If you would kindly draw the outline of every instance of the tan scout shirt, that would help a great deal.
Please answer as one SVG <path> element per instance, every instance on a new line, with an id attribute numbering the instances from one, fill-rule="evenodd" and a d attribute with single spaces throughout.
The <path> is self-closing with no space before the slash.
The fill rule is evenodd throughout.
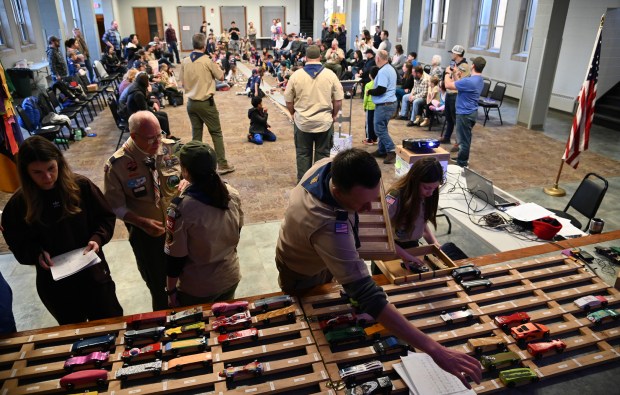
<path id="1" fill-rule="evenodd" d="M 311 133 L 320 133 L 325 132 L 332 126 L 333 122 L 332 112 L 333 108 L 332 101 L 344 99 L 344 92 L 341 84 L 337 76 L 333 73 L 324 70 L 313 79 L 305 70 L 299 69 L 291 75 L 284 94 L 286 102 L 290 102 L 294 103 L 294 121 L 298 128 L 304 132 Z"/>
<path id="2" fill-rule="evenodd" d="M 307 173 L 300 183 L 291 191 L 290 200 L 280 231 L 276 249 L 276 262 L 297 273 L 307 276 L 313 276 L 327 268 L 338 282 L 342 284 L 347 284 L 369 276 L 368 268 L 356 250 L 353 230 L 351 224 L 355 222 L 354 212 L 349 212 L 348 233 L 335 233 L 336 215 L 335 208 L 323 203 L 303 188 L 302 183 L 320 167 L 333 159 L 326 158 L 317 162 Z"/>
<path id="3" fill-rule="evenodd" d="M 407 232 L 403 229 L 395 229 L 393 221 L 391 223 L 396 240 L 404 242 L 405 241 L 419 240 L 423 235 L 426 224 L 424 217 L 424 212 L 425 208 L 424 201 L 422 201 L 419 208 L 419 213 L 413 224 L 413 229 L 409 232 Z M 390 219 L 393 220 L 397 214 L 399 206 L 399 193 L 396 191 L 390 191 L 386 196 L 386 202 Z"/>
<path id="4" fill-rule="evenodd" d="M 189 99 L 200 101 L 205 101 L 212 97 L 216 91 L 216 82 L 213 80 L 221 80 L 223 77 L 223 72 L 218 65 L 211 60 L 208 55 L 201 52 L 194 52 L 182 60 L 182 65 L 180 75 L 180 80 L 182 81 L 185 93 Z M 196 54 L 201 55 L 193 61 L 191 60 Z"/>
<path id="5" fill-rule="evenodd" d="M 178 198 L 173 200 L 173 204 L 169 208 L 166 223 L 166 240 L 164 249 L 167 254 L 174 257 L 188 257 L 179 277 L 178 289 L 195 297 L 204 297 L 220 293 L 230 288 L 239 282 L 241 278 L 239 260 L 237 253 L 237 247 L 240 237 L 240 230 L 243 225 L 243 213 L 239 194 L 237 190 L 227 185 L 231 197 L 228 210 L 223 210 L 206 204 L 184 193 Z M 181 201 L 175 205 L 176 200 Z"/>
<path id="6" fill-rule="evenodd" d="M 158 209 L 155 204 L 155 194 L 152 174 L 145 162 L 149 155 L 137 147 L 130 137 L 126 143 L 107 160 L 104 170 L 104 195 L 118 218 L 123 219 L 127 212 L 130 211 L 140 216 L 164 222 L 165 212 L 171 200 L 177 193 L 177 186 L 180 181 L 181 173 L 179 159 L 173 155 L 174 149 L 174 140 L 163 139 L 159 153 L 155 155 L 155 163 L 158 170 L 161 199 Z"/>

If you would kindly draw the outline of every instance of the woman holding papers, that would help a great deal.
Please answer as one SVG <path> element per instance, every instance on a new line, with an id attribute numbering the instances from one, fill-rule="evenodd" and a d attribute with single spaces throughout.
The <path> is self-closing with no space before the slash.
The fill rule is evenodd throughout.
<path id="1" fill-rule="evenodd" d="M 5 240 L 19 263 L 26 265 L 35 265 L 37 271 L 36 284 L 38 293 L 44 305 L 61 325 L 124 315 L 115 293 L 115 286 L 101 247 L 112 238 L 115 222 L 115 217 L 98 187 L 85 177 L 73 173 L 58 148 L 51 142 L 39 136 L 35 136 L 26 140 L 20 147 L 17 163 L 21 187 L 11 198 L 4 209 L 1 221 Z M 54 265 L 54 257 L 80 248 L 85 254 L 93 250 L 102 261 L 91 266 L 77 262 L 85 259 L 73 260 L 77 272 L 65 278 L 55 281 L 50 270 Z"/>
<path id="2" fill-rule="evenodd" d="M 403 261 L 410 262 L 416 268 L 422 268 L 425 264 L 414 256 L 408 253 L 406 249 L 419 246 L 418 240 L 423 237 L 428 244 L 435 244 L 439 249 L 441 246 L 430 227 L 429 222 L 436 228 L 436 215 L 439 198 L 439 187 L 443 180 L 444 174 L 442 166 L 435 158 L 427 157 L 415 162 L 405 176 L 401 178 L 391 187 L 386 196 L 386 201 L 395 238 L 397 252 Z"/>

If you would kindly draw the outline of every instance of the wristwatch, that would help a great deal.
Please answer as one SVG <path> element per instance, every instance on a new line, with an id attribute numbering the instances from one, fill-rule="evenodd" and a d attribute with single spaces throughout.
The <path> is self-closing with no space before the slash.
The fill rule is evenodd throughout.
<path id="1" fill-rule="evenodd" d="M 170 296 L 176 293 L 177 293 L 177 289 L 176 287 L 171 289 L 169 289 L 166 287 L 165 286 L 165 291 L 168 296 Z"/>

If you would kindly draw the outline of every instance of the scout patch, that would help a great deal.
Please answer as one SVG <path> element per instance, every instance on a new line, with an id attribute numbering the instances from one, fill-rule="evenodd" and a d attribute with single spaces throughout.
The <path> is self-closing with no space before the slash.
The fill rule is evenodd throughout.
<path id="1" fill-rule="evenodd" d="M 136 161 L 132 160 L 131 160 L 127 163 L 126 167 L 128 171 L 133 172 L 137 170 L 137 165 Z"/>
<path id="2" fill-rule="evenodd" d="M 144 175 L 143 177 L 139 177 L 128 180 L 127 183 L 128 187 L 133 189 L 144 185 L 146 184 L 146 178 Z"/>
<path id="3" fill-rule="evenodd" d="M 338 234 L 348 234 L 348 211 L 344 210 L 337 209 L 336 212 L 335 233 Z"/>
<path id="4" fill-rule="evenodd" d="M 145 196 L 146 196 L 146 186 L 138 186 L 140 187 L 133 188 L 132 191 L 134 197 L 139 198 Z"/>
<path id="5" fill-rule="evenodd" d="M 173 175 L 167 178 L 166 185 L 171 189 L 176 187 L 180 182 L 180 178 L 176 175 Z"/>
<path id="6" fill-rule="evenodd" d="M 396 199 L 392 195 L 388 194 L 385 198 L 387 204 L 391 206 L 392 205 L 395 203 Z"/>

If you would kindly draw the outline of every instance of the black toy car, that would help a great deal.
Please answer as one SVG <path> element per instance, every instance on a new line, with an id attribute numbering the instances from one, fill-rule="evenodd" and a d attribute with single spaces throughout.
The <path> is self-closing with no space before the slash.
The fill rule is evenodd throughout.
<path id="1" fill-rule="evenodd" d="M 452 270 L 451 275 L 459 284 L 463 279 L 473 277 L 477 278 L 481 278 L 481 271 L 473 264 L 469 264 L 457 268 Z"/>
<path id="2" fill-rule="evenodd" d="M 488 279 L 480 278 L 481 279 L 467 281 L 463 281 L 462 280 L 461 285 L 467 293 L 474 289 L 482 287 L 489 288 L 492 286 L 492 282 Z"/>
<path id="3" fill-rule="evenodd" d="M 132 347 L 134 341 L 142 339 L 147 339 L 156 342 L 160 340 L 164 333 L 165 327 L 157 327 L 139 330 L 132 330 L 126 331 L 124 335 L 125 341 L 126 346 Z"/>
<path id="4" fill-rule="evenodd" d="M 405 343 L 393 336 L 390 336 L 382 340 L 376 341 L 373 345 L 374 350 L 380 355 L 386 355 L 390 350 L 399 349 L 400 351 L 400 355 L 405 356 L 408 352 L 409 346 Z"/>
<path id="5" fill-rule="evenodd" d="M 116 339 L 115 335 L 108 334 L 102 336 L 86 339 L 82 339 L 74 343 L 71 348 L 71 352 L 75 354 L 80 355 L 87 350 L 92 350 L 107 351 L 110 347 L 114 345 Z"/>
<path id="6" fill-rule="evenodd" d="M 345 392 L 346 395 L 365 395 L 378 394 L 387 395 L 391 394 L 392 389 L 393 385 L 390 379 L 386 376 L 382 376 L 375 379 L 367 381 L 352 388 L 347 388 Z"/>

